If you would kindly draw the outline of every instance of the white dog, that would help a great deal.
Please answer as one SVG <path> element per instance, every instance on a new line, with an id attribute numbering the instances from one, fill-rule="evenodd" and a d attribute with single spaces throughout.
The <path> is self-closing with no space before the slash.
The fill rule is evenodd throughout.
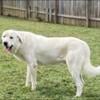
<path id="1" fill-rule="evenodd" d="M 100 67 L 93 67 L 90 61 L 90 51 L 89 47 L 86 42 L 83 41 L 79 39 L 72 37 L 46 37 L 39 35 L 35 35 L 34 33 L 22 31 L 8 30 L 7 30 L 3 32 L 2 38 L 2 42 L 5 48 L 16 57 L 20 58 L 26 62 L 27 62 L 27 71 L 26 82 L 26 86 L 32 85 L 32 89 L 33 91 L 36 87 L 36 70 L 38 63 L 44 63 L 42 64 L 53 63 L 64 62 L 68 65 L 68 69 L 71 74 L 74 81 L 77 89 L 76 92 L 76 96 L 81 96 L 83 88 L 83 83 L 82 72 L 85 72 L 85 74 L 89 74 L 90 75 L 95 76 L 100 74 Z"/>

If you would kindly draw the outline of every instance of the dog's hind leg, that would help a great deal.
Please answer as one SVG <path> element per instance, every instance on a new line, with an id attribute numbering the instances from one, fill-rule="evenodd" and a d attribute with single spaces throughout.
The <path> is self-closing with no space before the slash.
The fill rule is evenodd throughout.
<path id="1" fill-rule="evenodd" d="M 82 68 L 81 70 L 82 66 L 82 59 L 81 54 L 80 56 L 78 52 L 69 52 L 67 55 L 66 60 L 67 66 L 68 64 L 68 69 L 71 74 L 76 86 L 76 90 L 77 88 L 76 92 L 76 96 L 81 96 L 83 89 L 83 81 L 81 73 Z"/>

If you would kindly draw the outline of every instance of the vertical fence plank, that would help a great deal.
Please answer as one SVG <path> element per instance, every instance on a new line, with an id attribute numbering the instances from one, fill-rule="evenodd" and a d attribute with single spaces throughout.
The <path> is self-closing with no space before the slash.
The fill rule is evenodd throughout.
<path id="1" fill-rule="evenodd" d="M 3 15 L 3 0 L 0 0 L 0 15 Z"/>
<path id="2" fill-rule="evenodd" d="M 45 1 L 45 21 L 48 22 L 49 21 L 49 17 L 48 13 L 49 13 L 48 5 L 48 1 L 46 0 Z"/>
<path id="3" fill-rule="evenodd" d="M 52 12 L 51 1 L 49 0 L 49 4 L 48 2 L 49 6 L 49 22 L 53 21 L 52 20 Z"/>
<path id="4" fill-rule="evenodd" d="M 49 9 L 47 8 L 46 7 L 45 12 L 46 12 L 45 21 L 48 22 L 49 20 Z"/>
<path id="5" fill-rule="evenodd" d="M 38 14 L 39 8 L 37 7 L 39 6 L 35 7 L 35 18 L 38 18 Z"/>
<path id="6" fill-rule="evenodd" d="M 27 14 L 27 18 L 28 20 L 30 16 L 29 11 L 29 1 L 31 0 L 26 0 L 26 10 Z"/>
<path id="7" fill-rule="evenodd" d="M 86 26 L 89 27 L 90 26 L 89 23 L 89 18 L 90 16 L 89 17 L 90 13 L 89 15 L 90 11 L 90 6 L 91 8 L 89 0 L 86 0 Z"/>
<path id="8" fill-rule="evenodd" d="M 57 23 L 58 23 L 58 15 L 59 11 L 58 13 L 59 7 L 59 0 L 55 0 L 55 18 L 54 22 Z"/>

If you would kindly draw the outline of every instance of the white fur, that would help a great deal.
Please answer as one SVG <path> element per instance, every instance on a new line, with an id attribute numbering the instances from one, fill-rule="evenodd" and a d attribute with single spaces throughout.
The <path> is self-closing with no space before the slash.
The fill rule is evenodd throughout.
<path id="1" fill-rule="evenodd" d="M 27 71 L 26 82 L 26 86 L 32 85 L 32 89 L 33 91 L 36 87 L 36 70 L 38 63 L 46 64 L 51 63 L 65 62 L 68 66 L 69 72 L 70 72 L 75 83 L 77 89 L 76 92 L 76 96 L 81 96 L 83 88 L 83 83 L 82 72 L 84 72 L 86 74 L 94 76 L 99 75 L 100 75 L 100 67 L 93 67 L 90 61 L 90 51 L 89 47 L 86 42 L 83 41 L 79 39 L 72 37 L 46 37 L 29 32 L 21 31 L 9 30 L 7 30 L 3 32 L 2 39 L 3 43 L 5 40 L 10 46 L 11 44 L 14 46 L 11 51 L 11 53 L 15 55 L 17 57 L 24 60 L 26 63 L 27 61 Z M 10 36 L 14 37 L 11 41 L 9 38 Z"/>

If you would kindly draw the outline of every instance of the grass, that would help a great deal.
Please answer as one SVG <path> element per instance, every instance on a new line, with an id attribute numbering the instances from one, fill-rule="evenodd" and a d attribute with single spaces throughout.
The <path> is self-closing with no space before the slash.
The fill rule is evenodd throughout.
<path id="1" fill-rule="evenodd" d="M 75 87 L 69 72 L 68 71 L 67 66 L 62 64 L 48 65 L 40 65 L 38 68 L 38 82 L 36 91 L 31 91 L 31 89 L 25 87 L 25 86 L 26 64 L 24 62 L 20 62 L 15 59 L 12 55 L 10 55 L 4 51 L 0 41 L 0 100 L 71 100 L 75 94 Z M 7 29 L 16 29 L 20 30 L 31 31 L 37 34 L 41 34 L 47 36 L 59 36 L 57 37 L 65 36 L 73 36 L 81 39 L 87 42 L 89 45 L 91 49 L 91 60 L 92 62 L 95 66 L 99 64 L 100 66 L 100 29 L 92 28 L 80 27 L 63 25 L 53 24 L 38 22 L 27 21 L 19 19 L 10 18 L 4 17 L 0 17 L 0 37 L 2 33 L 2 32 Z M 100 78 L 99 76 L 95 78 L 84 78 L 85 80 L 85 84 L 84 91 L 82 97 L 74 99 L 75 100 L 100 100 Z"/>

